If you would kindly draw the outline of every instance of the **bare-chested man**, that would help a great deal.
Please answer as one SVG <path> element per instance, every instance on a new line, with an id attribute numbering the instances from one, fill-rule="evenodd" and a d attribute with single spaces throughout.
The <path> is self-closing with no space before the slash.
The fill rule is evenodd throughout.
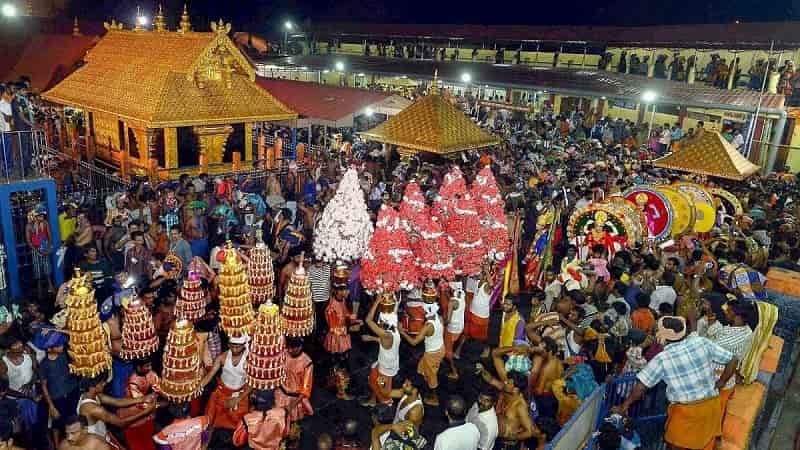
<path id="1" fill-rule="evenodd" d="M 296 246 L 288 250 L 288 256 L 290 259 L 280 272 L 279 277 L 278 289 L 276 293 L 276 298 L 282 298 L 285 293 L 287 287 L 291 276 L 303 262 L 302 253 L 301 248 Z"/>
<path id="2" fill-rule="evenodd" d="M 486 382 L 500 391 L 496 408 L 499 432 L 495 448 L 505 450 L 518 450 L 529 438 L 536 437 L 541 442 L 544 438 L 532 422 L 529 412 L 529 406 L 523 394 L 527 388 L 527 380 L 526 376 L 517 372 L 507 373 L 503 357 L 513 352 L 527 351 L 527 348 L 519 347 L 508 347 L 492 350 L 492 357 L 497 377 L 492 376 L 481 364 L 477 364 L 477 373 Z"/>
<path id="3" fill-rule="evenodd" d="M 552 385 L 555 380 L 562 378 L 564 370 L 562 361 L 558 358 L 558 346 L 552 338 L 548 337 L 543 337 L 542 342 L 543 348 L 532 348 L 532 366 L 530 380 L 530 389 L 536 402 L 537 409 L 542 416 L 549 417 L 555 417 L 558 411 L 558 402 L 553 394 Z"/>
<path id="4" fill-rule="evenodd" d="M 89 433 L 87 429 L 88 425 L 85 417 L 73 416 L 65 420 L 65 430 L 66 438 L 58 447 L 59 450 L 107 450 L 111 449 L 104 439 L 94 434 Z"/>

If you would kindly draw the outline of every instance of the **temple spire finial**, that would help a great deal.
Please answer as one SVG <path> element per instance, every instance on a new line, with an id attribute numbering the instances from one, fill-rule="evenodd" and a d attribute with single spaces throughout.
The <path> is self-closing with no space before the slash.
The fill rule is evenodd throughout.
<path id="1" fill-rule="evenodd" d="M 433 78 L 431 86 L 429 93 L 431 95 L 437 95 L 439 94 L 438 85 L 438 69 L 439 68 L 435 69 Z"/>
<path id="2" fill-rule="evenodd" d="M 79 27 L 78 17 L 76 15 L 74 18 L 72 33 L 73 36 L 81 36 L 82 34 Z"/>
<path id="3" fill-rule="evenodd" d="M 181 17 L 179 29 L 178 31 L 182 33 L 186 33 L 191 32 L 191 26 L 190 17 L 188 11 L 188 7 L 186 3 L 184 3 L 184 8 Z"/>
<path id="4" fill-rule="evenodd" d="M 158 11 L 154 19 L 154 30 L 158 32 L 163 32 L 167 31 L 165 19 L 163 12 L 162 4 L 159 4 Z"/>

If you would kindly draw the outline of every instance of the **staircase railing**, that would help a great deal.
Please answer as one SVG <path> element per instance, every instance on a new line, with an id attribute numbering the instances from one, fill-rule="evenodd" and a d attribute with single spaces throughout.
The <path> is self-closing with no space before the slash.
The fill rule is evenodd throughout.
<path id="1" fill-rule="evenodd" d="M 0 182 L 9 183 L 44 178 L 51 178 L 56 180 L 61 197 L 80 193 L 84 198 L 102 198 L 109 194 L 126 190 L 131 186 L 129 182 L 113 173 L 110 169 L 104 169 L 71 153 L 59 150 L 49 144 L 45 133 L 39 130 L 3 133 L 0 142 L 0 156 L 3 164 Z"/>

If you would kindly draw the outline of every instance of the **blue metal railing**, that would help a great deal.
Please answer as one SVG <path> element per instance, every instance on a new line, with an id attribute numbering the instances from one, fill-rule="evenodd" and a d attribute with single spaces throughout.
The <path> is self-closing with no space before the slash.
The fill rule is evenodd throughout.
<path id="1" fill-rule="evenodd" d="M 583 401 L 578 409 L 555 437 L 546 446 L 546 450 L 573 450 L 578 449 L 593 450 L 595 446 L 595 434 L 606 417 L 610 415 L 611 408 L 620 405 L 630 393 L 637 380 L 634 374 L 627 374 L 616 378 L 609 383 L 601 385 L 588 397 Z M 664 449 L 663 437 L 666 418 L 667 401 L 665 395 L 665 385 L 661 384 L 647 392 L 643 399 L 632 406 L 628 413 L 634 424 L 634 428 L 642 439 L 643 449 Z"/>

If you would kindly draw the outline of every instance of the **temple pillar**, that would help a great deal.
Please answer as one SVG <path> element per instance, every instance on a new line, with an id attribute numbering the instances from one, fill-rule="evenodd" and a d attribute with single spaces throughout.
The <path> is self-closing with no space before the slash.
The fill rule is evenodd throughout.
<path id="1" fill-rule="evenodd" d="M 229 136 L 233 131 L 233 127 L 229 125 L 204 125 L 193 127 L 193 131 L 200 145 L 201 155 L 205 155 L 205 159 L 208 164 L 220 163 L 222 160 L 227 140 Z"/>
<path id="2" fill-rule="evenodd" d="M 134 137 L 137 144 L 137 148 L 139 152 L 139 156 L 137 163 L 142 167 L 148 167 L 148 161 L 150 158 L 150 140 L 147 129 L 139 128 L 132 128 L 134 132 Z"/>
<path id="3" fill-rule="evenodd" d="M 164 128 L 164 135 L 165 167 L 166 168 L 170 169 L 178 167 L 178 147 L 177 128 Z"/>
<path id="4" fill-rule="evenodd" d="M 244 125 L 244 130 L 245 134 L 244 141 L 245 146 L 244 151 L 244 161 L 251 161 L 255 159 L 253 156 L 253 130 L 254 124 L 250 122 L 246 122 Z"/>

